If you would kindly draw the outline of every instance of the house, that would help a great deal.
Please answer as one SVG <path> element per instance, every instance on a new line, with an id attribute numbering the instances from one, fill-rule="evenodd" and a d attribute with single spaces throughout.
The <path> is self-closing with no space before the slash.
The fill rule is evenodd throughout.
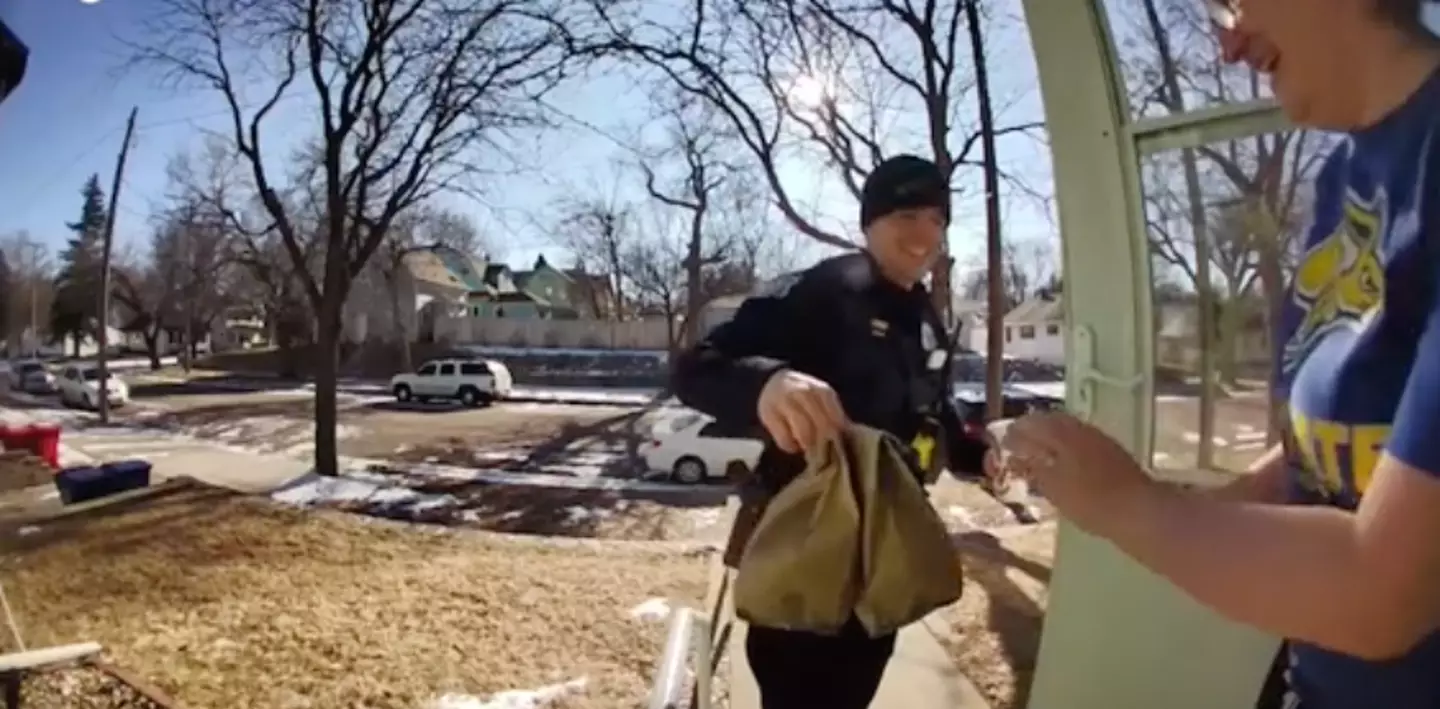
<path id="1" fill-rule="evenodd" d="M 1066 354 L 1063 301 L 1037 297 L 1023 302 L 1008 312 L 1004 318 L 1004 351 L 1007 356 L 1033 359 L 1049 363 L 1064 364 Z M 961 340 L 969 349 L 979 352 L 986 352 L 988 330 L 983 313 L 969 315 L 971 323 L 966 339 Z"/>
<path id="2" fill-rule="evenodd" d="M 1229 342 L 1222 342 L 1228 325 L 1217 321 L 1224 309 L 1218 307 L 1215 325 L 1217 365 L 1223 371 L 1247 376 L 1264 377 L 1270 368 L 1271 346 L 1270 332 L 1266 322 L 1264 301 L 1257 298 L 1245 298 L 1240 301 L 1239 321 L 1228 326 L 1233 330 Z M 1198 298 L 1194 293 L 1158 296 L 1154 305 L 1156 349 L 1156 364 L 1197 372 L 1200 359 Z"/>
<path id="3" fill-rule="evenodd" d="M 545 302 L 552 318 L 614 320 L 618 314 L 614 289 L 608 277 L 590 274 L 581 269 L 562 269 L 552 266 L 543 255 L 538 256 L 531 270 L 513 273 L 518 289 L 529 294 L 538 302 Z"/>
<path id="4" fill-rule="evenodd" d="M 951 307 L 951 335 L 960 346 L 979 352 L 985 351 L 984 335 L 987 310 L 986 304 L 982 301 L 959 298 L 954 298 Z M 974 339 L 977 332 L 979 333 L 979 343 Z"/>

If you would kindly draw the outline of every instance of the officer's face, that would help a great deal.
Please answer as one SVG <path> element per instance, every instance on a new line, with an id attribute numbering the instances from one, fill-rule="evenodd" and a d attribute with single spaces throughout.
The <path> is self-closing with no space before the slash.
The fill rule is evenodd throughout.
<path id="1" fill-rule="evenodd" d="M 927 207 L 898 210 L 873 221 L 866 233 L 868 249 L 888 278 L 908 287 L 921 280 L 931 267 L 939 253 L 946 226 L 944 213 L 940 208 Z"/>

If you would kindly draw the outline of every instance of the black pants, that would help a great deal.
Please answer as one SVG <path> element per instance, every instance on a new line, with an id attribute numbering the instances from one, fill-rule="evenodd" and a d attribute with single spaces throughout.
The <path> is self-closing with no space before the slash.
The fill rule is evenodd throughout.
<path id="1" fill-rule="evenodd" d="M 858 621 L 852 618 L 837 636 L 825 636 L 802 632 L 752 626 L 747 630 L 746 645 L 747 659 L 760 691 L 762 709 L 867 709 L 875 694 L 894 648 L 895 634 L 871 639 Z"/>

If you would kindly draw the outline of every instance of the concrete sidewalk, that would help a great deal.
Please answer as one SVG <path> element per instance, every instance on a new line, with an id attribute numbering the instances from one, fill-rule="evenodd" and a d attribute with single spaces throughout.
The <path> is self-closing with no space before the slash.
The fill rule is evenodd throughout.
<path id="1" fill-rule="evenodd" d="M 991 709 L 987 701 L 969 679 L 965 677 L 927 626 L 936 617 L 932 615 L 903 629 L 897 637 L 896 647 L 870 709 Z M 728 689 L 731 709 L 760 709 L 759 691 L 749 667 L 745 652 L 745 623 L 735 617 L 731 593 L 734 570 L 723 569 L 716 572 L 727 574 L 729 578 L 723 586 L 726 590 L 719 615 L 721 623 L 732 623 L 726 651 L 729 661 Z M 712 588 L 721 585 L 712 579 Z"/>
<path id="2" fill-rule="evenodd" d="M 894 653 L 887 668 L 877 695 L 871 705 L 871 709 L 990 709 L 989 704 L 974 686 L 958 669 L 945 650 L 926 627 L 925 622 L 910 625 L 899 633 Z M 745 623 L 736 619 L 728 649 L 731 671 L 729 679 L 731 709 L 760 709 L 759 693 L 746 660 L 744 647 Z"/>

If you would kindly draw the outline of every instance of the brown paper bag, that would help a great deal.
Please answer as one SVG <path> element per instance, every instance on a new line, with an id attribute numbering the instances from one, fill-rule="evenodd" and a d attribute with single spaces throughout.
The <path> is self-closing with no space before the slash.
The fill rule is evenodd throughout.
<path id="1" fill-rule="evenodd" d="M 735 579 L 733 600 L 737 617 L 753 625 L 828 634 L 836 634 L 852 615 L 859 588 L 859 507 L 850 483 L 849 462 L 841 447 L 831 445 L 811 452 L 806 470 L 769 500 L 742 554 Z"/>
<path id="2" fill-rule="evenodd" d="M 897 440 L 871 430 L 849 437 L 854 460 L 874 460 L 875 464 L 861 469 L 861 589 L 854 613 L 873 637 L 891 633 L 958 599 L 964 582 L 958 558 L 945 526 L 905 461 Z"/>

